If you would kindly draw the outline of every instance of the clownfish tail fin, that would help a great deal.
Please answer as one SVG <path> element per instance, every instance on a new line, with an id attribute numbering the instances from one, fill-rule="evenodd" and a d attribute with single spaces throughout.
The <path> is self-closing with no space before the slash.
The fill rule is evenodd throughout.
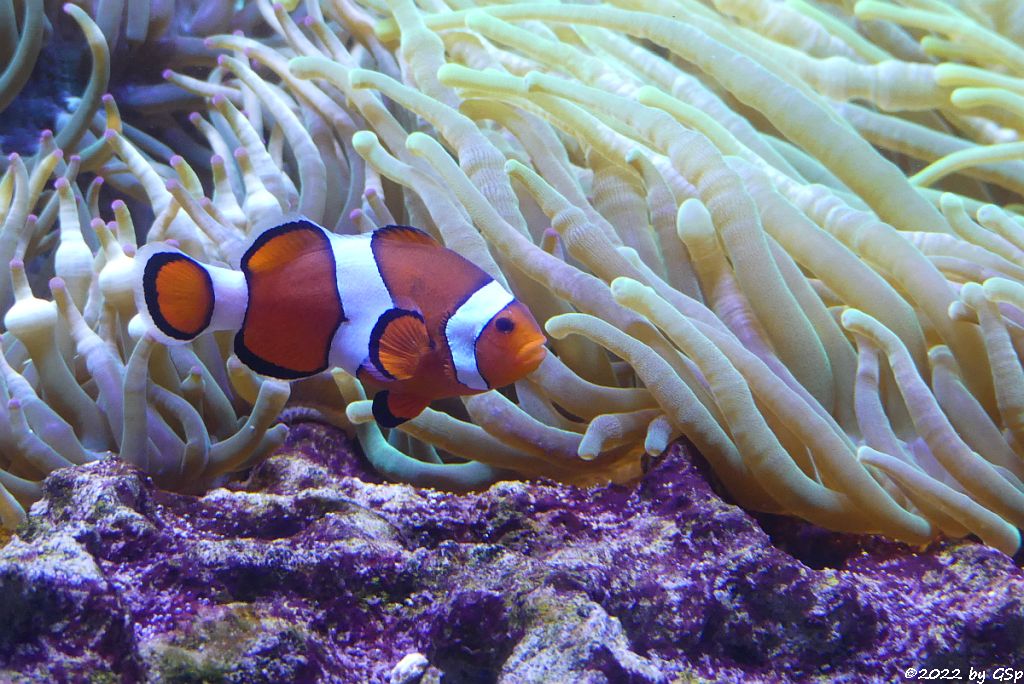
<path id="1" fill-rule="evenodd" d="M 238 328 L 243 317 L 247 297 L 243 277 L 232 270 L 203 265 L 180 251 L 159 245 L 146 245 L 136 256 L 135 300 L 142 319 L 159 340 L 167 344 L 179 344 L 187 342 L 207 331 Z"/>

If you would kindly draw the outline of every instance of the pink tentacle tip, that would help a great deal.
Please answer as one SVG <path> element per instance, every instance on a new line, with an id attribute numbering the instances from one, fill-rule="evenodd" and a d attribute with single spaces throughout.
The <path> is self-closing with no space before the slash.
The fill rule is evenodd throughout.
<path id="1" fill-rule="evenodd" d="M 377 192 L 376 188 L 371 187 L 364 189 L 364 197 L 369 200 L 374 198 L 378 196 L 378 192 Z"/>
<path id="2" fill-rule="evenodd" d="M 114 96 L 110 93 L 106 93 L 101 96 L 101 100 L 104 104 L 108 104 L 114 101 Z"/>
<path id="3" fill-rule="evenodd" d="M 177 239 L 169 238 L 163 241 L 168 246 L 175 248 L 180 248 L 180 243 Z"/>
<path id="4" fill-rule="evenodd" d="M 208 37 L 203 39 L 204 48 L 205 47 L 208 49 L 214 49 L 214 41 L 212 37 Z"/>
<path id="5" fill-rule="evenodd" d="M 7 405 L 9 410 L 14 411 L 20 411 L 21 407 L 21 401 L 15 398 L 9 400 Z"/>
<path id="6" fill-rule="evenodd" d="M 169 69 L 166 69 L 162 71 L 161 76 L 164 80 L 168 80 L 171 79 L 172 75 L 174 74 L 173 70 Z"/>
<path id="7" fill-rule="evenodd" d="M 175 154 L 170 157 L 169 162 L 172 167 L 184 162 L 183 156 Z"/>
<path id="8" fill-rule="evenodd" d="M 219 93 L 214 95 L 211 99 L 211 103 L 216 107 L 218 107 L 223 104 L 226 100 L 225 96 Z"/>
<path id="9" fill-rule="evenodd" d="M 233 153 L 234 157 L 238 160 L 242 160 L 248 158 L 248 153 L 244 148 L 240 147 L 234 150 Z"/>
<path id="10" fill-rule="evenodd" d="M 122 243 L 122 249 L 126 256 L 130 257 L 134 257 L 137 252 L 137 248 L 134 244 L 128 243 Z"/>
<path id="11" fill-rule="evenodd" d="M 119 211 L 125 207 L 126 205 L 124 201 L 120 199 L 115 199 L 111 204 L 111 209 L 115 211 Z"/>
<path id="12" fill-rule="evenodd" d="M 69 187 L 70 184 L 67 178 L 63 177 L 60 177 L 55 180 L 54 185 L 54 189 L 60 190 Z"/>
<path id="13" fill-rule="evenodd" d="M 352 210 L 348 216 L 350 221 L 355 221 L 364 215 L 364 212 L 360 209 L 357 208 Z"/>
<path id="14" fill-rule="evenodd" d="M 67 3 L 66 3 L 62 6 L 62 10 L 66 13 L 70 14 L 74 9 L 76 7 L 73 3 L 69 2 Z"/>
<path id="15" fill-rule="evenodd" d="M 102 218 L 95 218 L 90 221 L 90 228 L 95 232 L 107 229 L 106 228 L 106 225 Z"/>
<path id="16" fill-rule="evenodd" d="M 40 140 L 49 140 L 53 138 L 53 131 L 50 129 L 44 129 L 40 134 Z"/>
<path id="17" fill-rule="evenodd" d="M 57 160 L 63 159 L 64 155 L 64 151 L 61 149 L 58 149 L 54 150 L 53 154 Z"/>
<path id="18" fill-rule="evenodd" d="M 32 225 L 36 224 L 38 220 L 38 216 L 34 214 L 29 214 L 26 218 L 26 223 L 30 225 Z"/>
<path id="19" fill-rule="evenodd" d="M 202 117 L 198 112 L 191 112 L 188 116 L 189 121 L 193 124 L 197 126 Z"/>
<path id="20" fill-rule="evenodd" d="M 236 29 L 232 31 L 232 35 L 238 37 L 245 37 L 245 32 L 241 29 Z"/>
<path id="21" fill-rule="evenodd" d="M 49 286 L 51 293 L 56 294 L 59 292 L 62 292 L 66 290 L 66 285 L 64 280 L 60 277 L 54 277 L 49 280 Z"/>
<path id="22" fill-rule="evenodd" d="M 273 3 L 273 9 L 275 13 L 279 13 L 277 12 L 284 13 L 285 11 L 284 6 L 280 3 Z"/>
<path id="23" fill-rule="evenodd" d="M 217 154 L 213 154 L 210 159 L 211 166 L 224 165 L 225 163 L 224 158 Z"/>
<path id="24" fill-rule="evenodd" d="M 227 55 L 218 55 L 217 60 L 218 67 L 219 66 L 224 66 L 229 58 L 228 57 Z"/>
<path id="25" fill-rule="evenodd" d="M 176 180 L 172 179 L 165 182 L 165 187 L 169 192 L 173 192 L 176 190 L 181 188 L 181 184 Z"/>
<path id="26" fill-rule="evenodd" d="M 104 131 L 103 136 L 105 139 L 110 140 L 114 139 L 117 135 L 117 131 L 113 129 L 109 128 Z"/>
<path id="27" fill-rule="evenodd" d="M 19 160 L 20 159 L 20 155 L 18 153 L 14 152 L 9 154 L 7 158 L 9 162 L 13 163 Z"/>
<path id="28" fill-rule="evenodd" d="M 80 163 L 81 159 L 80 155 L 76 154 L 74 154 L 70 157 L 69 162 L 74 163 Z"/>
<path id="29" fill-rule="evenodd" d="M 105 181 L 104 177 L 100 176 L 96 176 L 93 180 L 91 184 L 97 186 L 97 187 L 102 185 Z"/>
<path id="30" fill-rule="evenodd" d="M 20 258 L 16 257 L 9 262 L 9 268 L 12 270 L 24 270 L 24 261 Z"/>
<path id="31" fill-rule="evenodd" d="M 301 20 L 302 24 L 306 27 L 311 27 L 316 23 L 316 19 L 311 16 L 306 16 Z"/>

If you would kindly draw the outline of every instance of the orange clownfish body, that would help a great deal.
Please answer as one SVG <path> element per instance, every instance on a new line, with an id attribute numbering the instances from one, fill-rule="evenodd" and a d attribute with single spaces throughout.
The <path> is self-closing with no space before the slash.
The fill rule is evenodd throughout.
<path id="1" fill-rule="evenodd" d="M 158 339 L 170 344 L 187 342 L 205 331 L 236 330 L 234 349 L 240 360 L 258 374 L 289 380 L 311 376 L 337 366 L 379 390 L 373 398 L 373 414 L 380 424 L 389 428 L 415 417 L 434 399 L 477 393 L 509 384 L 535 370 L 545 357 L 544 334 L 527 308 L 478 267 L 416 228 L 388 225 L 368 235 L 341 236 L 304 219 L 293 220 L 261 233 L 243 254 L 239 271 L 201 264 L 176 249 L 150 244 L 138 251 L 136 298 L 142 318 Z"/>

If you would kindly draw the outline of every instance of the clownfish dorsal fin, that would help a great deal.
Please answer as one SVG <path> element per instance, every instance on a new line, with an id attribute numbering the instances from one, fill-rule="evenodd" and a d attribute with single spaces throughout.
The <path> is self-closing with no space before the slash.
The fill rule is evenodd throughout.
<path id="1" fill-rule="evenodd" d="M 443 247 L 440 243 L 427 233 L 420 229 L 408 226 L 392 225 L 387 225 L 376 230 L 372 235 L 372 241 L 385 241 L 408 244 L 416 244 L 433 247 Z"/>
<path id="2" fill-rule="evenodd" d="M 373 399 L 372 410 L 375 419 L 381 427 L 392 428 L 416 417 L 428 406 L 429 401 L 423 397 L 406 393 L 384 390 L 376 394 Z"/>
<path id="3" fill-rule="evenodd" d="M 369 359 L 373 367 L 387 380 L 405 380 L 414 376 L 423 357 L 431 352 L 431 343 L 423 317 L 418 311 L 396 308 L 392 308 L 380 316 L 371 334 L 370 340 Z"/>

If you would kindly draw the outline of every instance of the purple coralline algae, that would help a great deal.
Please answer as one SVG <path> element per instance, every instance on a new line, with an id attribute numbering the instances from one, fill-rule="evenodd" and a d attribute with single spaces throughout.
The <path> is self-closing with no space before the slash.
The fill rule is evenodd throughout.
<path id="1" fill-rule="evenodd" d="M 829 533 L 789 519 L 749 515 L 716 494 L 702 460 L 676 444 L 633 486 L 574 487 L 541 482 L 502 482 L 481 493 L 457 495 L 385 483 L 366 469 L 343 433 L 315 424 L 298 424 L 282 451 L 255 469 L 247 479 L 197 498 L 157 490 L 146 477 L 114 459 L 53 472 L 27 523 L 0 551 L 0 677 L 3 681 L 190 682 L 654 682 L 903 681 L 906 669 L 988 672 L 990 682 L 999 667 L 1024 669 L 1024 572 L 1010 557 L 974 541 L 938 542 L 923 550 L 875 537 Z"/>

